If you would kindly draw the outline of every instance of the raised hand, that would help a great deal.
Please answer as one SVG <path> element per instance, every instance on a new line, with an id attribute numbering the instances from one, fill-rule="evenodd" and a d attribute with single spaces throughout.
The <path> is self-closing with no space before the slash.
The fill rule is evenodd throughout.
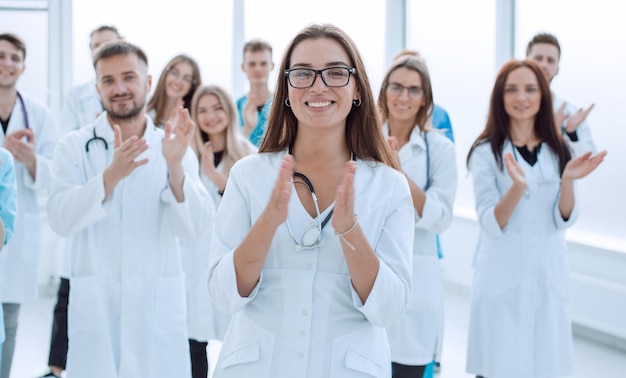
<path id="1" fill-rule="evenodd" d="M 527 181 L 524 172 L 515 159 L 511 153 L 505 153 L 503 159 L 503 161 L 509 175 L 513 181 L 514 185 L 515 186 L 521 189 L 525 189 L 527 186 Z"/>
<path id="2" fill-rule="evenodd" d="M 591 104 L 587 109 L 580 108 L 576 113 L 566 116 L 566 132 L 570 133 L 575 132 L 580 125 L 584 122 L 591 111 L 594 108 L 595 104 Z"/>
<path id="3" fill-rule="evenodd" d="M 343 179 L 336 191 L 335 198 L 335 205 L 332 220 L 332 227 L 339 232 L 343 232 L 351 228 L 356 222 L 354 210 L 354 178 L 357 166 L 355 161 L 349 160 L 351 161 L 346 162 Z"/>
<path id="4" fill-rule="evenodd" d="M 264 212 L 264 216 L 265 220 L 276 226 L 280 225 L 286 221 L 288 213 L 288 206 L 293 186 L 293 177 L 295 162 L 292 155 L 285 155 L 282 160 L 278 177 L 275 183 L 269 200 Z"/>
<path id="5" fill-rule="evenodd" d="M 182 163 L 182 160 L 189 146 L 194 133 L 195 126 L 187 110 L 179 106 L 173 110 L 172 115 L 165 125 L 165 134 L 162 146 L 162 153 L 168 164 L 169 165 L 177 165 Z"/>
<path id="6" fill-rule="evenodd" d="M 573 180 L 582 178 L 586 176 L 596 169 L 598 165 L 602 162 L 607 154 L 607 151 L 603 151 L 591 157 L 592 152 L 588 152 L 580 156 L 571 159 L 567 164 L 562 175 L 562 180 Z"/>
<path id="7" fill-rule="evenodd" d="M 387 139 L 387 143 L 391 150 L 393 155 L 394 161 L 397 167 L 397 169 L 401 170 L 401 167 L 399 155 L 399 148 L 400 150 L 398 139 L 394 136 L 389 136 Z"/>
<path id="8" fill-rule="evenodd" d="M 202 147 L 200 164 L 202 173 L 210 178 L 210 173 L 215 169 L 214 152 L 210 141 L 207 141 Z"/>
<path id="9" fill-rule="evenodd" d="M 34 164 L 36 159 L 35 152 L 35 136 L 33 130 L 29 128 L 30 129 L 21 129 L 6 136 L 3 146 L 12 153 L 16 161 L 20 162 L 28 166 L 30 164 Z M 26 141 L 22 140 L 26 137 Z"/>
<path id="10" fill-rule="evenodd" d="M 256 95 L 250 93 L 246 105 L 245 105 L 242 113 L 244 122 L 244 127 L 242 131 L 243 135 L 247 137 L 250 135 L 258 123 L 258 108 Z"/>
<path id="11" fill-rule="evenodd" d="M 134 135 L 122 142 L 121 130 L 118 124 L 113 126 L 115 139 L 114 140 L 115 149 L 113 159 L 111 163 L 103 173 L 103 178 L 105 189 L 105 199 L 112 193 L 116 185 L 124 178 L 128 176 L 137 168 L 148 163 L 148 158 L 136 161 L 139 156 L 148 149 L 147 141 Z"/>

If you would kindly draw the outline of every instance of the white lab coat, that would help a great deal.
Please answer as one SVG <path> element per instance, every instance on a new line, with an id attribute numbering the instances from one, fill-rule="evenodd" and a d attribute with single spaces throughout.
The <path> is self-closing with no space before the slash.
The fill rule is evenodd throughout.
<path id="1" fill-rule="evenodd" d="M 214 374 L 215 378 L 238 377 L 391 377 L 391 364 L 385 327 L 395 322 L 406 309 L 411 297 L 411 268 L 414 220 L 408 183 L 400 173 L 385 165 L 359 160 L 354 180 L 355 194 L 354 209 L 360 226 L 379 258 L 380 265 L 373 288 L 365 304 L 361 302 L 350 282 L 350 276 L 339 239 L 334 235 L 331 220 L 322 230 L 322 246 L 314 249 L 297 251 L 285 223 L 277 229 L 258 283 L 248 298 L 238 295 L 233 258 L 233 253 L 266 206 L 278 174 L 283 153 L 259 153 L 239 160 L 231 171 L 225 193 L 217 213 L 213 231 L 209 285 L 210 294 L 216 306 L 233 315 L 222 346 Z M 315 222 L 302 205 L 294 189 L 290 198 L 288 221 L 297 239 Z M 322 220 L 331 210 L 327 209 L 321 209 Z"/>
<path id="2" fill-rule="evenodd" d="M 566 133 L 563 133 L 563 137 L 568 143 L 571 149 L 573 156 L 579 156 L 589 151 L 594 155 L 598 152 L 594 142 L 588 122 L 586 120 L 581 123 L 577 129 L 577 133 L 578 141 L 572 141 Z M 552 92 L 553 100 L 553 110 L 556 112 L 562 105 L 565 101 Z M 566 102 L 565 113 L 567 115 L 575 114 L 579 109 L 571 104 Z M 565 127 L 567 123 L 567 119 L 562 126 Z"/>
<path id="3" fill-rule="evenodd" d="M 89 125 L 93 124 L 95 120 L 104 110 L 98 93 L 96 87 L 95 78 L 85 83 L 72 87 L 65 97 L 64 106 L 61 115 L 61 121 L 59 127 L 60 135 L 64 135 L 70 132 Z M 58 245 L 59 249 L 58 254 L 59 259 L 58 268 L 58 273 L 60 277 L 69 278 L 70 255 L 69 248 L 69 239 L 59 237 Z"/>
<path id="4" fill-rule="evenodd" d="M 137 159 L 148 158 L 150 163 L 138 168 L 116 186 L 113 193 L 104 201 L 103 170 L 111 164 L 114 152 L 114 133 L 104 113 L 92 125 L 67 134 L 58 144 L 53 165 L 55 180 L 48 207 L 52 229 L 63 236 L 71 236 L 70 303 L 68 317 L 69 346 L 67 368 L 68 378 L 97 377 L 187 377 L 191 374 L 186 323 L 186 304 L 184 280 L 176 237 L 195 238 L 206 229 L 215 208 L 198 178 L 198 161 L 190 148 L 184 159 L 184 202 L 178 204 L 168 186 L 167 166 L 161 151 L 163 131 L 156 128 L 148 116 L 144 136 L 150 148 Z M 97 136 L 109 142 L 107 151 L 102 141 L 91 142 L 88 154 L 84 145 L 93 137 L 94 129 Z"/>
<path id="5" fill-rule="evenodd" d="M 515 151 L 518 163 L 523 170 L 528 183 L 527 190 L 504 228 L 500 230 L 493 209 L 513 183 L 506 170 L 501 171 L 497 166 L 489 143 L 477 146 L 471 158 L 470 169 L 473 177 L 476 208 L 481 230 L 476 257 L 470 315 L 467 372 L 493 378 L 563 377 L 572 375 L 572 334 L 569 304 L 569 278 L 565 229 L 575 221 L 579 212 L 576 204 L 568 221 L 563 220 L 559 211 L 560 177 L 557 158 L 546 143 L 542 144 L 536 164 L 532 167 Z M 513 153 L 512 144 L 506 141 L 502 153 Z"/>
<path id="6" fill-rule="evenodd" d="M 36 300 L 38 295 L 38 273 L 41 244 L 41 220 L 37 198 L 40 192 L 49 190 L 52 182 L 50 166 L 57 138 L 57 131 L 51 113 L 47 107 L 34 100 L 22 95 L 26 108 L 29 124 L 35 135 L 36 175 L 34 181 L 23 163 L 15 161 L 15 169 L 18 191 L 18 213 L 15 223 L 15 233 L 0 255 L 0 301 L 4 303 L 21 303 Z M 17 99 L 12 111 L 12 115 L 7 130 L 7 135 L 25 128 L 23 112 L 19 99 Z M 0 133 L 0 145 L 4 144 L 5 134 Z"/>
<path id="7" fill-rule="evenodd" d="M 442 348 L 444 323 L 444 301 L 443 280 L 437 250 L 436 235 L 446 230 L 452 221 L 453 207 L 457 185 L 456 155 L 453 143 L 441 133 L 437 131 L 421 132 L 417 126 L 411 133 L 409 142 L 399 150 L 399 159 L 404 171 L 414 183 L 424 190 L 427 182 L 427 170 L 430 171 L 430 187 L 425 191 L 426 197 L 421 218 L 414 208 L 415 223 L 413 253 L 413 298 L 409 307 L 399 321 L 387 328 L 391 350 L 391 358 L 393 362 L 414 366 L 426 365 L 434 360 L 439 360 Z M 427 169 L 427 151 L 424 136 L 428 138 L 428 149 L 430 156 L 430 167 Z M 386 124 L 383 129 L 388 136 L 388 128 Z"/>
<path id="8" fill-rule="evenodd" d="M 59 128 L 62 136 L 69 132 L 92 124 L 97 117 L 104 111 L 96 86 L 95 79 L 73 87 L 66 95 Z"/>
<path id="9" fill-rule="evenodd" d="M 211 339 L 222 340 L 228 326 L 230 315 L 218 310 L 211 302 L 206 284 L 208 274 L 212 223 L 198 240 L 180 239 L 179 241 L 182 251 L 182 265 L 185 277 L 187 304 L 187 315 L 188 335 L 190 339 L 206 342 Z M 218 189 L 209 178 L 200 173 L 202 183 L 211 197 L 216 209 L 219 205 L 222 196 L 218 194 Z M 221 164 L 216 168 L 221 172 L 222 168 Z"/>

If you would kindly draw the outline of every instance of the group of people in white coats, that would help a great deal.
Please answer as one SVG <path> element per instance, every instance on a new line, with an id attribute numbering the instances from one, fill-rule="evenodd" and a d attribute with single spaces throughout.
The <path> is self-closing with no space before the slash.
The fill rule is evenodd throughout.
<path id="1" fill-rule="evenodd" d="M 154 120 L 145 109 L 152 82 L 144 50 L 117 37 L 94 50 L 95 86 L 102 112 L 57 140 L 56 128 L 44 111 L 15 91 L 15 82 L 23 70 L 26 49 L 14 35 L 0 35 L 0 60 L 1 89 L 0 116 L 5 133 L 3 145 L 14 157 L 20 208 L 13 237 L 0 257 L 8 256 L 20 232 L 33 230 L 37 190 L 49 189 L 48 213 L 52 230 L 68 238 L 70 290 L 67 321 L 69 346 L 65 368 L 68 377 L 206 376 L 206 341 L 212 337 L 223 340 L 213 377 L 326 377 L 422 377 L 427 365 L 440 359 L 443 336 L 443 284 L 439 264 L 437 235 L 451 224 L 457 178 L 454 144 L 432 126 L 433 92 L 426 63 L 414 54 L 399 54 L 387 70 L 376 102 L 360 52 L 347 34 L 332 24 L 312 24 L 299 31 L 286 48 L 259 150 L 240 133 L 234 101 L 222 87 L 202 85 L 196 64 L 178 56 L 168 63 L 158 83 L 164 106 L 152 105 Z M 580 129 L 590 109 L 568 114 L 562 106 L 555 109 L 546 71 L 532 60 L 511 60 L 501 70 L 494 85 L 487 124 L 466 158 L 475 183 L 476 205 L 481 227 L 472 300 L 467 371 L 485 377 L 559 377 L 571 373 L 571 332 L 567 296 L 567 268 L 564 229 L 577 218 L 574 181 L 591 173 L 607 153 L 572 152 L 573 145 L 587 140 Z M 8 331 L 19 310 L 6 287 L 0 286 Z M 2 358 L 12 355 L 12 345 L 4 343 Z"/>

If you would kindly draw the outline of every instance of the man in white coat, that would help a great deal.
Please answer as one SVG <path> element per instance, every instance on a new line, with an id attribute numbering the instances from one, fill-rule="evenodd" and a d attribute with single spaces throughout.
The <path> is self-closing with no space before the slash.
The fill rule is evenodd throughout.
<path id="1" fill-rule="evenodd" d="M 48 362 L 48 367 L 45 372 L 39 375 L 39 378 L 49 378 L 60 377 L 66 365 L 68 343 L 67 332 L 67 312 L 70 286 L 69 281 L 69 245 L 66 238 L 59 238 L 59 246 L 58 251 L 60 284 L 57 293 L 57 301 L 54 308 Z M 95 78 L 85 83 L 75 86 L 67 93 L 61 115 L 60 134 L 63 135 L 71 131 L 93 124 L 94 120 L 104 111 L 100 97 L 96 89 Z M 122 39 L 120 33 L 114 26 L 102 25 L 90 32 L 90 41 L 89 45 L 91 57 L 97 48 L 107 42 Z"/>
<path id="2" fill-rule="evenodd" d="M 26 47 L 21 38 L 13 34 L 0 34 L 0 121 L 3 131 L 0 135 L 0 144 L 14 156 L 19 209 L 15 225 L 15 233 L 0 257 L 0 298 L 4 312 L 4 318 L 6 337 L 2 350 L 2 367 L 0 378 L 9 378 L 17 330 L 20 304 L 38 299 L 37 280 L 41 235 L 41 222 L 37 197 L 40 191 L 49 189 L 51 181 L 50 172 L 50 161 L 54 152 L 57 135 L 51 112 L 46 106 L 18 92 L 16 86 L 18 80 L 25 70 Z"/>
<path id="3" fill-rule="evenodd" d="M 206 229 L 214 210 L 213 202 L 199 180 L 198 163 L 189 145 L 195 127 L 186 111 L 179 107 L 172 123 L 167 124 L 164 131 L 157 128 L 145 113 L 145 102 L 151 83 L 145 53 L 138 47 L 123 40 L 104 44 L 94 55 L 97 87 L 105 109 L 94 124 L 69 133 L 60 140 L 53 161 L 54 184 L 48 207 L 52 229 L 63 236 L 71 236 L 70 297 L 68 320 L 69 347 L 66 370 L 68 377 L 189 377 L 191 372 L 187 337 L 184 275 L 181 267 L 177 237 L 196 238 Z"/>
<path id="4" fill-rule="evenodd" d="M 574 156 L 579 156 L 589 151 L 594 155 L 598 152 L 593 140 L 590 128 L 586 120 L 594 105 L 592 103 L 587 109 L 578 108 L 572 104 L 567 102 L 561 98 L 552 91 L 553 101 L 553 109 L 555 113 L 555 120 L 556 126 L 560 128 L 565 140 L 567 140 Z M 547 33 L 538 33 L 529 41 L 526 52 L 527 57 L 535 60 L 543 69 L 550 81 L 551 84 L 559 71 L 559 64 L 561 56 L 561 47 L 559 41 L 554 35 Z"/>

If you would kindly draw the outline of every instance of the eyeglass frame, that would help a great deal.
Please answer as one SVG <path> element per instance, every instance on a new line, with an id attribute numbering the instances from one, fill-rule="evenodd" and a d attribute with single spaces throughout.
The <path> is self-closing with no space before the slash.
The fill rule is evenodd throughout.
<path id="1" fill-rule="evenodd" d="M 303 67 L 296 67 L 284 70 L 284 75 L 286 76 L 288 84 L 293 88 L 298 89 L 304 89 L 312 87 L 314 85 L 318 75 L 322 78 L 322 82 L 329 88 L 339 88 L 347 86 L 350 82 L 350 78 L 352 75 L 356 75 L 356 68 L 351 67 L 337 66 L 333 66 L 331 67 L 327 67 L 323 69 L 317 70 L 309 68 Z M 348 77 L 345 84 L 341 85 L 329 85 L 324 78 L 323 72 L 325 72 L 332 69 L 344 69 L 348 71 Z M 291 83 L 290 73 L 299 70 L 303 70 L 308 71 L 316 73 L 311 84 L 305 87 L 301 87 L 295 86 Z"/>
<path id="2" fill-rule="evenodd" d="M 189 77 L 184 76 L 176 67 L 172 66 L 171 66 L 166 69 L 166 73 L 169 75 L 170 73 L 174 78 L 178 79 L 179 78 L 183 81 L 188 83 L 191 85 L 193 85 L 197 83 L 197 81 L 193 76 Z"/>
<path id="3" fill-rule="evenodd" d="M 395 82 L 389 82 L 386 86 L 386 90 L 397 96 L 401 96 L 405 90 L 407 90 L 407 94 L 409 98 L 417 100 L 423 97 L 425 92 L 423 88 L 416 86 L 407 87 Z M 417 90 L 420 92 L 419 95 L 411 95 L 412 89 L 413 91 Z M 399 93 L 396 89 L 390 89 L 393 87 L 400 89 Z"/>

